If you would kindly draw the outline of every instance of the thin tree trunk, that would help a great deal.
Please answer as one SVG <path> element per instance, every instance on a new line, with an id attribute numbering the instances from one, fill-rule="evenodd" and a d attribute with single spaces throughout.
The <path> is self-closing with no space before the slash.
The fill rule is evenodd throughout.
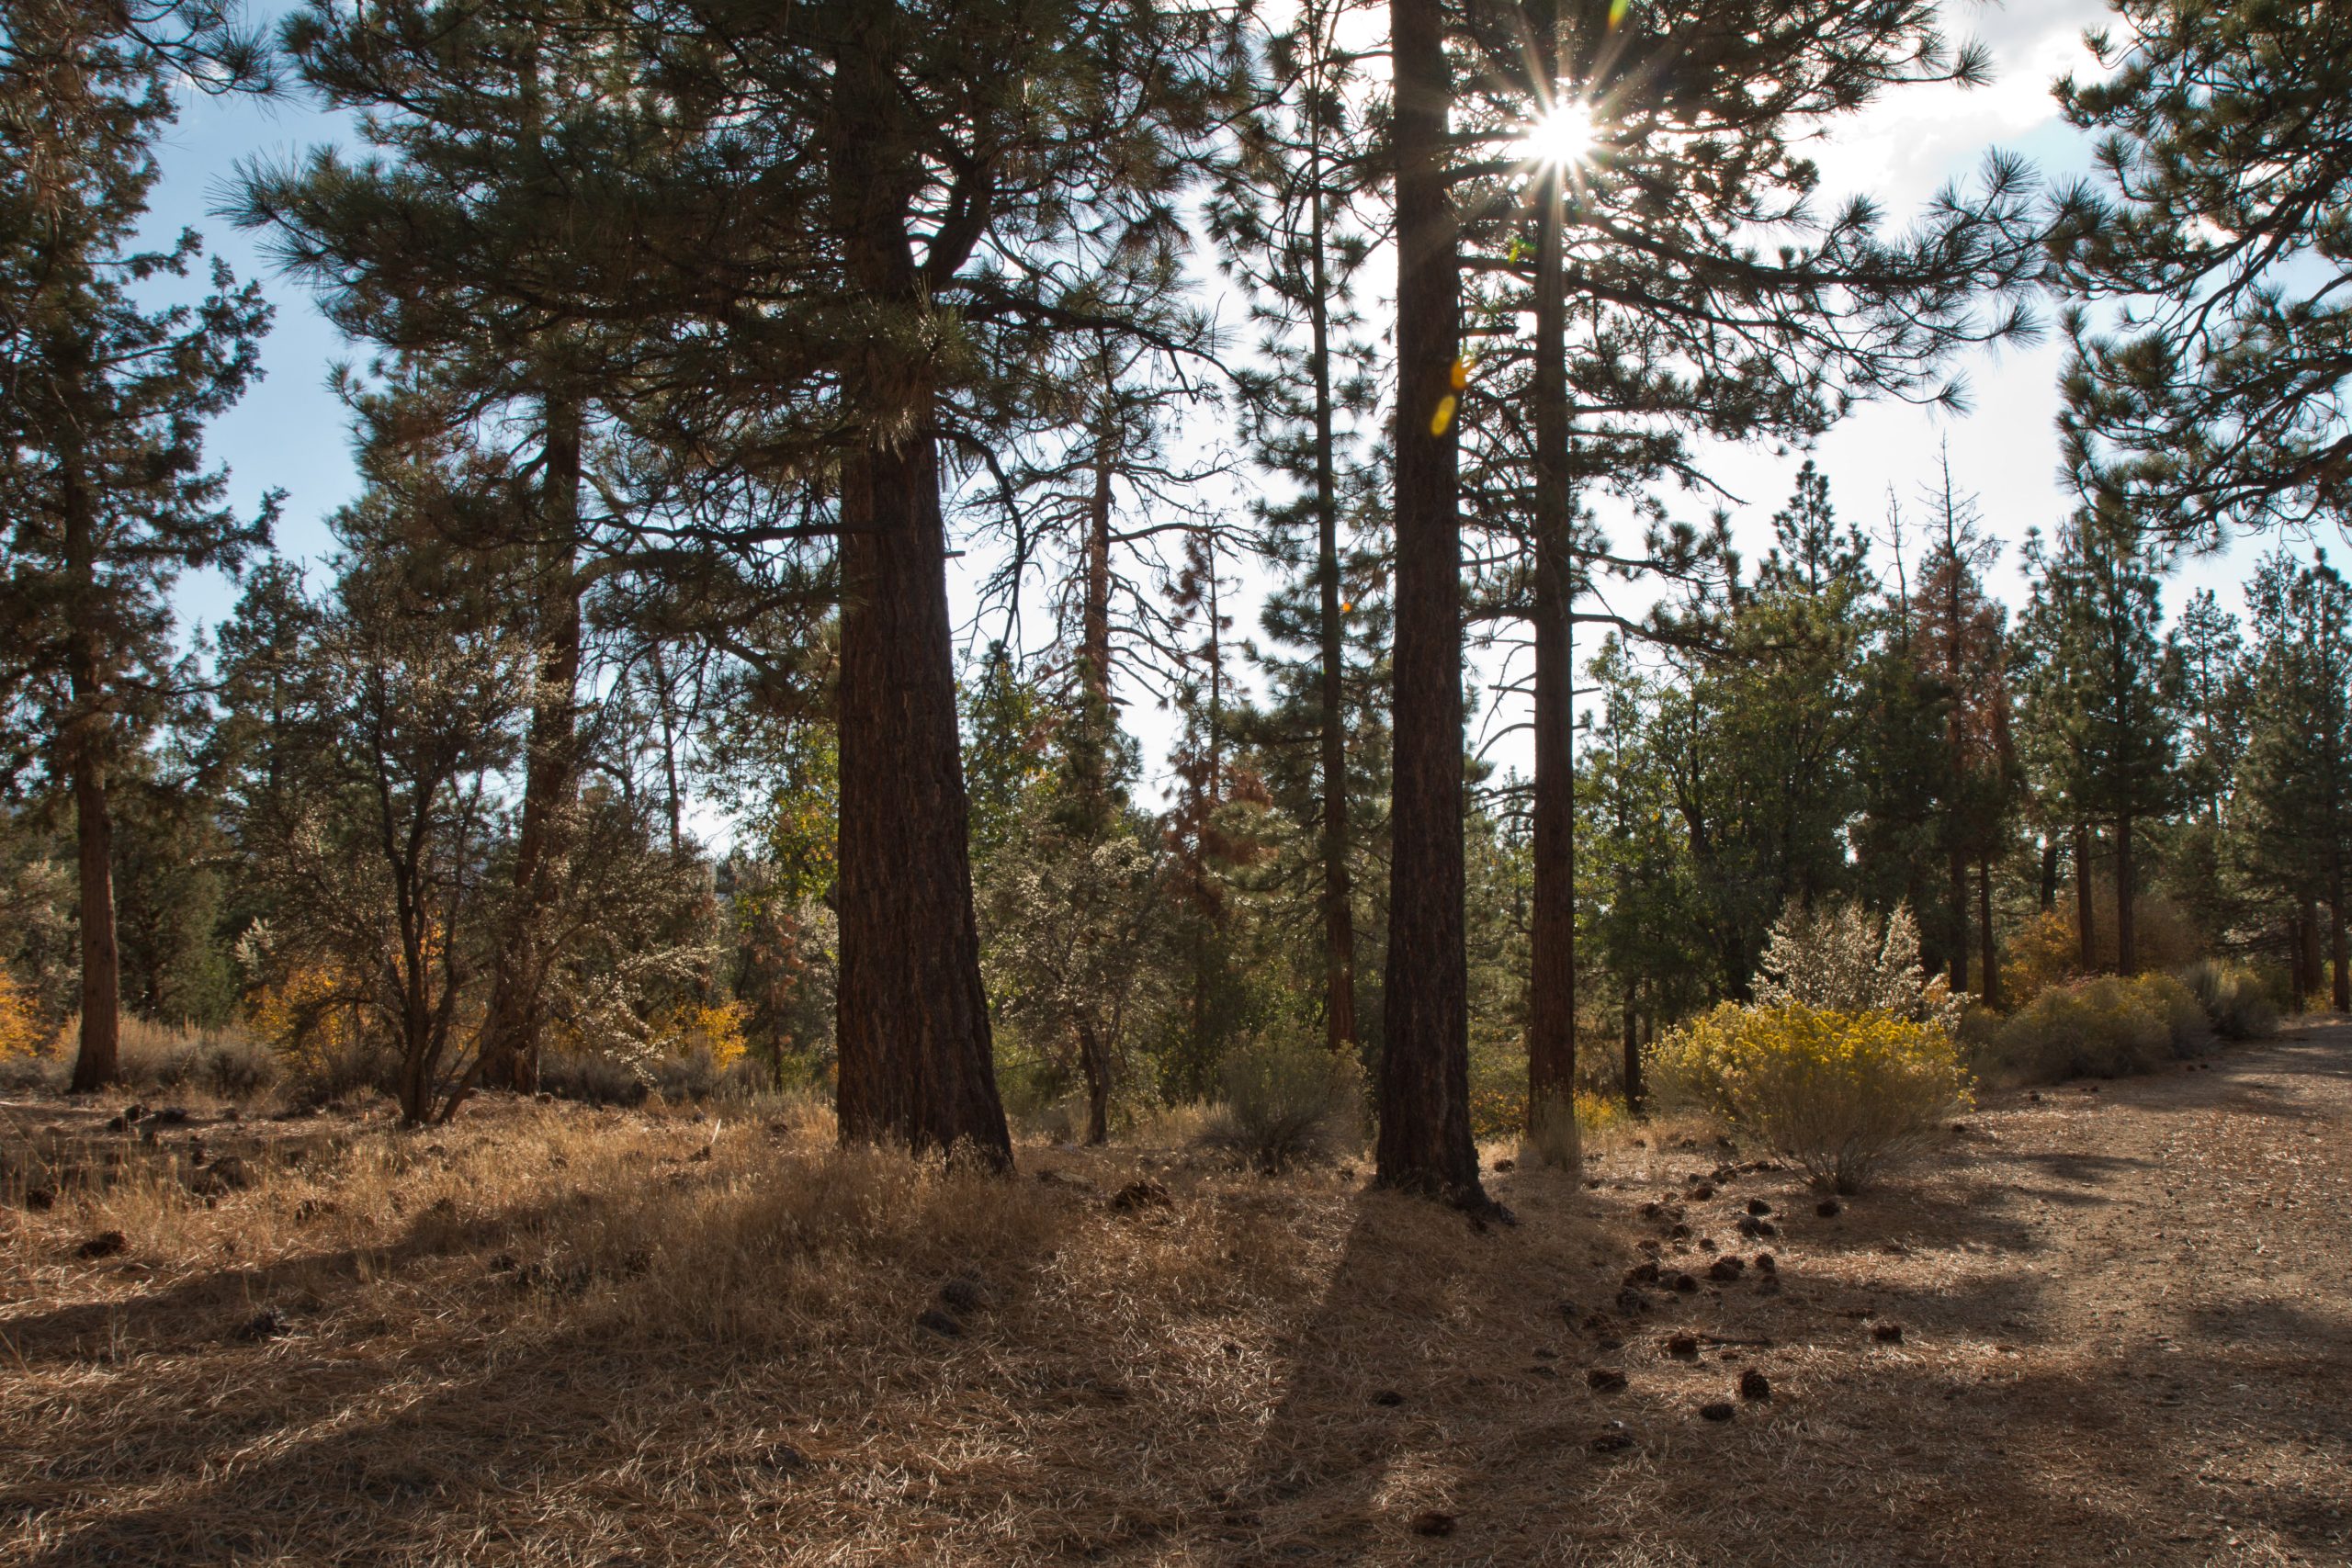
<path id="1" fill-rule="evenodd" d="M 1623 1052 L 1625 1100 L 1629 1114 L 1641 1114 L 1645 1100 L 1635 996 L 1633 987 L 1628 985 L 1623 1006 Z"/>
<path id="2" fill-rule="evenodd" d="M 2096 973 L 2098 968 L 2091 849 L 2091 830 L 2086 823 L 2077 823 L 2073 829 L 2073 851 L 2080 966 L 2085 975 Z"/>
<path id="3" fill-rule="evenodd" d="M 1569 415 L 1566 387 L 1562 242 L 1564 171 L 1555 164 L 1545 171 L 1537 247 L 1535 314 L 1533 528 L 1535 551 L 1532 878 L 1528 1044 L 1529 1078 L 1523 1156 L 1541 1166 L 1578 1168 L 1582 1159 L 1574 1106 L 1576 1032 L 1572 579 L 1572 498 L 1568 471 Z M 1553 85 L 1552 50 L 1538 44 L 1548 93 Z"/>
<path id="4" fill-rule="evenodd" d="M 582 653 L 582 607 L 576 560 L 583 412 L 577 399 L 550 393 L 544 400 L 543 471 L 535 564 L 537 675 L 525 760 L 524 798 L 514 874 L 514 903 L 494 970 L 483 1032 L 479 1082 L 485 1087 L 529 1092 L 537 1087 L 547 967 L 544 931 L 555 897 L 563 812 L 574 787 L 577 766 L 578 682 Z"/>
<path id="5" fill-rule="evenodd" d="M 2043 913 L 2054 910 L 2059 877 L 2059 846 L 2053 838 L 2044 837 L 2041 843 L 2039 893 L 2039 907 Z"/>
<path id="6" fill-rule="evenodd" d="M 1326 1040 L 1331 1051 L 1353 1050 L 1360 1038 L 1356 1011 L 1346 716 L 1344 698 L 1345 648 L 1338 527 L 1333 392 L 1329 359 L 1325 204 L 1317 141 L 1312 164 L 1310 360 L 1315 389 L 1316 491 L 1320 668 L 1318 680 L 1323 892 L 1326 952 Z"/>
<path id="7" fill-rule="evenodd" d="M 1107 1145 L 1108 1115 L 1111 1094 L 1111 1074 L 1108 1052 L 1101 1033 L 1090 1020 L 1078 1025 L 1080 1062 L 1087 1093 L 1088 1117 L 1084 1141 L 1089 1147 Z"/>
<path id="8" fill-rule="evenodd" d="M 1950 985 L 1953 995 L 1965 994 L 1970 988 L 1969 892 L 1966 858 L 1956 850 L 1951 855 L 1949 864 L 1949 893 L 1956 933 L 1949 963 Z"/>
<path id="9" fill-rule="evenodd" d="M 844 402 L 865 433 L 842 461 L 838 876 L 840 963 L 837 989 L 838 1117 L 843 1141 L 880 1141 L 969 1156 L 1001 1170 L 1012 1168 L 1011 1142 L 994 1077 L 991 1028 L 980 971 L 968 858 L 968 808 L 962 769 L 936 446 L 934 395 L 926 364 L 877 335 L 843 370 Z M 834 63 L 831 174 L 851 282 L 870 307 L 909 317 L 927 305 L 909 232 L 912 172 L 920 157 L 892 64 L 894 17 L 879 8 L 856 14 Z"/>
<path id="10" fill-rule="evenodd" d="M 2136 936 L 2134 893 L 2133 819 L 2129 814 L 2119 817 L 2117 827 L 2116 864 L 2117 886 L 2117 972 L 2127 978 L 2137 973 Z"/>
<path id="11" fill-rule="evenodd" d="M 2297 921 L 2298 938 L 2297 944 L 2301 979 L 2297 987 L 2296 1012 L 2304 1011 L 2309 998 L 2318 994 L 2324 971 L 2319 906 L 2317 899 L 2306 897 Z"/>
<path id="12" fill-rule="evenodd" d="M 2332 854 L 2329 905 L 2330 944 L 2333 971 L 2330 1005 L 2336 1013 L 2352 1012 L 2352 964 L 2347 963 L 2352 954 L 2347 953 L 2347 911 L 2346 876 L 2341 852 Z"/>
<path id="13" fill-rule="evenodd" d="M 1390 0 L 1397 219 L 1396 503 L 1391 916 L 1384 1002 L 1385 1043 L 1378 1089 L 1377 1181 L 1470 1207 L 1486 1207 L 1468 1116 L 1464 917 L 1463 710 L 1456 436 L 1459 317 L 1456 227 L 1445 172 L 1449 89 L 1442 0 Z"/>
<path id="14" fill-rule="evenodd" d="M 1977 915 L 1982 953 L 1982 998 L 1988 1007 L 1997 1008 L 2002 1005 L 1992 900 L 1992 865 L 1989 861 L 1980 863 L 1977 888 Z"/>
<path id="15" fill-rule="evenodd" d="M 78 446 L 69 446 L 62 455 L 62 494 L 66 563 L 71 582 L 72 646 L 69 682 L 74 712 L 62 739 L 75 807 L 81 974 L 80 1041 L 70 1085 L 72 1092 L 90 1093 L 119 1077 L 119 957 L 111 871 L 112 829 L 107 783 L 107 719 L 103 682 L 94 505 Z"/>

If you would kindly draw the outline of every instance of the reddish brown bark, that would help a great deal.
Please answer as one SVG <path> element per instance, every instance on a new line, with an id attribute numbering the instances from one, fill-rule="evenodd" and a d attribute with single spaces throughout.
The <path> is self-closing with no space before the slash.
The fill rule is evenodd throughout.
<path id="1" fill-rule="evenodd" d="M 73 595 L 69 678 L 73 714 L 61 739 L 75 808 L 81 975 L 80 1041 L 69 1088 L 76 1093 L 94 1091 L 119 1077 L 119 956 L 111 876 L 111 822 L 106 779 L 107 727 L 103 680 L 95 507 L 77 447 L 69 444 L 62 457 L 62 494 L 66 560 Z"/>
<path id="2" fill-rule="evenodd" d="M 537 1087 L 547 966 L 545 931 L 555 898 L 561 819 L 576 782 L 578 687 L 582 651 L 582 620 L 576 564 L 583 412 L 576 401 L 550 395 L 544 407 L 543 470 L 534 580 L 538 665 L 525 761 L 526 777 L 514 874 L 514 902 L 494 970 L 475 1079 L 483 1087 L 529 1092 Z"/>
<path id="3" fill-rule="evenodd" d="M 1377 1181 L 1475 1208 L 1485 1206 L 1468 1116 L 1463 824 L 1463 712 L 1455 412 L 1459 317 L 1456 224 L 1445 175 L 1448 79 L 1442 0 L 1391 0 L 1397 214 L 1396 505 L 1391 916 L 1385 994 L 1385 1044 L 1378 1088 Z"/>
<path id="4" fill-rule="evenodd" d="M 932 386 L 926 366 L 878 337 L 844 371 L 844 396 L 864 431 L 842 462 L 840 513 L 843 592 L 840 660 L 838 901 L 841 959 L 837 997 L 838 1109 L 841 1136 L 964 1154 L 1009 1170 L 1012 1147 L 996 1085 L 972 897 Z M 858 13 L 834 60 L 831 181 L 852 287 L 879 309 L 907 313 L 924 308 L 926 290 L 910 237 L 910 207 L 921 155 L 891 65 L 893 16 L 879 8 Z"/>

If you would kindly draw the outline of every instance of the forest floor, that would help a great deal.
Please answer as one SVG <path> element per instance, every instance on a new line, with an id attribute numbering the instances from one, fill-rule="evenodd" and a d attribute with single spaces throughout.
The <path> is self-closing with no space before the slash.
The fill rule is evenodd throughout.
<path id="1" fill-rule="evenodd" d="M 1696 1145 L 1614 1140 L 1578 1179 L 1516 1169 L 1490 1180 L 1521 1223 L 1484 1228 L 1429 1204 L 1365 1192 L 1360 1168 L 1258 1179 L 1178 1147 L 1022 1148 L 1019 1179 L 997 1181 L 831 1145 L 812 1107 L 732 1120 L 506 1101 L 426 1134 L 397 1134 L 383 1115 L 227 1121 L 215 1112 L 107 1131 L 119 1102 L 0 1104 L 0 1560 L 12 1563 L 2347 1563 L 2352 1540 L 2352 1023 L 2311 1020 L 2275 1039 L 2147 1078 L 1992 1096 L 1917 1164 L 1828 1216 L 1796 1175 Z M 1776 1262 L 1713 1281 L 1705 1244 Z M 1770 1207 L 1771 1236 L 1736 1234 L 1752 1200 Z"/>

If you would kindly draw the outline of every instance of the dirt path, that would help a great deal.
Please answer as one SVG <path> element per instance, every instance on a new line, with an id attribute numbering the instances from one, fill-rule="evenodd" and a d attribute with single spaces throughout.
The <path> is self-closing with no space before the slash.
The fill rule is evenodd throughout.
<path id="1" fill-rule="evenodd" d="M 2337 1021 L 2292 1029 L 2279 1040 L 2156 1077 L 2001 1097 L 1965 1122 L 1941 1168 L 1823 1219 L 1793 1187 L 1766 1192 L 1783 1214 L 1781 1294 L 1740 1301 L 1734 1287 L 1714 1303 L 1723 1336 L 1773 1339 L 1773 1348 L 1728 1352 L 1771 1373 L 1770 1411 L 1720 1437 L 1669 1430 L 1589 1499 L 1623 1533 L 1622 1545 L 1558 1541 L 1544 1556 L 1705 1561 L 1711 1535 L 1724 1560 L 1756 1562 L 2352 1562 L 2352 1027 Z M 1698 1393 L 1727 1397 L 1728 1374 L 1628 1347 L 1649 1424 L 1671 1415 L 1677 1373 Z M 1768 1176 L 1731 1181 L 1711 1210 L 1770 1184 Z M 1623 1180 L 1672 1166 L 1635 1153 Z M 1899 1344 L 1875 1337 L 1882 1322 L 1904 1328 Z"/>

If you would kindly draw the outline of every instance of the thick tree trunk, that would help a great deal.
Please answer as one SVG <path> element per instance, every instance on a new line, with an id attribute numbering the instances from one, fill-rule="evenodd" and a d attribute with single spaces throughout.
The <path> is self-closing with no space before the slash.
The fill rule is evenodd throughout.
<path id="1" fill-rule="evenodd" d="M 2072 835 L 2080 967 L 2086 975 L 2096 973 L 2099 967 L 2097 947 L 2091 831 L 2087 824 L 2077 823 Z"/>
<path id="2" fill-rule="evenodd" d="M 1575 1114 L 1576 1030 L 1572 578 L 1572 496 L 1567 468 L 1569 438 L 1562 270 L 1563 171 L 1555 164 L 1545 173 L 1537 248 L 1534 394 L 1535 457 L 1533 514 L 1535 555 L 1532 877 L 1528 1046 L 1529 1079 L 1523 1156 L 1537 1164 L 1557 1168 L 1580 1168 L 1581 1151 Z"/>
<path id="3" fill-rule="evenodd" d="M 1463 711 L 1455 416 L 1459 389 L 1457 234 L 1445 169 L 1449 85 L 1442 0 L 1391 0 L 1397 214 L 1396 505 L 1391 915 L 1385 992 L 1385 1044 L 1378 1089 L 1377 1181 L 1469 1207 L 1485 1208 L 1468 1115 L 1464 919 Z"/>
<path id="4" fill-rule="evenodd" d="M 1344 693 L 1345 645 L 1336 475 L 1334 398 L 1331 382 L 1326 244 L 1326 211 L 1318 161 L 1314 170 L 1311 222 L 1313 284 L 1309 304 L 1311 368 L 1315 384 L 1316 484 L 1320 671 L 1318 680 L 1323 895 L 1326 949 L 1326 1041 L 1331 1051 L 1352 1050 L 1361 1039 L 1356 1010 L 1347 747 L 1348 739 Z"/>
<path id="5" fill-rule="evenodd" d="M 961 768 L 935 456 L 928 436 L 908 436 L 894 449 L 865 449 L 845 465 L 842 503 L 844 592 L 841 641 L 839 897 L 841 957 L 838 995 L 839 1116 L 844 1139 L 889 1139 L 921 1149 L 969 1147 L 990 1165 L 1010 1167 L 1011 1145 L 993 1076 L 991 1032 L 979 970 L 968 861 L 967 802 Z"/>
<path id="6" fill-rule="evenodd" d="M 66 563 L 72 592 L 69 682 L 73 714 L 60 740 L 70 775 L 76 820 L 81 989 L 80 1041 L 70 1086 L 73 1092 L 87 1093 L 118 1080 L 119 1074 L 119 957 L 111 872 L 111 821 L 107 785 L 107 738 L 95 509 L 78 448 L 69 446 L 62 455 L 62 506 Z"/>
<path id="7" fill-rule="evenodd" d="M 2117 904 L 2117 973 L 2128 978 L 2137 973 L 2136 926 L 2134 905 L 2134 818 L 2126 814 L 2118 818 L 2116 852 Z"/>
<path id="8" fill-rule="evenodd" d="M 583 412 L 577 400 L 550 394 L 543 403 L 543 472 L 534 575 L 537 667 L 525 760 L 524 796 L 514 874 L 514 904 L 494 968 L 476 1077 L 482 1087 L 527 1092 L 537 1089 L 548 963 L 545 931 L 557 890 L 563 815 L 576 783 L 578 684 L 582 655 L 582 619 L 577 565 Z"/>
<path id="9" fill-rule="evenodd" d="M 1977 885 L 1977 915 L 1982 963 L 1982 998 L 1988 1007 L 1997 1008 L 2002 1005 L 1992 900 L 1992 867 L 1989 862 L 1980 863 Z"/>

